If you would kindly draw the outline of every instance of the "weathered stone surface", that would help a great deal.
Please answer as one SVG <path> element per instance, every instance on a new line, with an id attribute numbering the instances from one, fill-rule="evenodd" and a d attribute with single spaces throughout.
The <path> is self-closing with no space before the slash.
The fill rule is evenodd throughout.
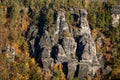
<path id="1" fill-rule="evenodd" d="M 111 20 L 112 27 L 117 27 L 119 25 L 120 15 L 120 14 L 112 14 L 111 16 L 112 18 L 112 22 Z"/>
<path id="2" fill-rule="evenodd" d="M 104 37 L 97 37 L 96 41 L 96 45 L 100 46 L 101 48 L 103 46 L 104 42 L 103 41 Z"/>
<path id="3" fill-rule="evenodd" d="M 30 27 L 27 34 L 27 40 L 35 39 L 37 35 L 38 31 L 38 27 L 33 25 L 34 26 L 30 26 Z"/>
<path id="4" fill-rule="evenodd" d="M 81 9 L 80 12 L 80 17 L 79 21 L 81 30 L 81 35 L 83 35 L 85 33 L 90 34 L 91 33 L 87 19 L 87 14 L 88 14 L 86 10 L 85 9 Z"/>
<path id="5" fill-rule="evenodd" d="M 79 71 L 78 78 L 81 79 L 87 77 L 87 75 L 91 74 L 89 70 L 89 69 L 88 65 L 81 65 L 83 66 L 79 66 Z"/>
<path id="6" fill-rule="evenodd" d="M 37 34 L 38 36 L 38 26 L 33 26 L 35 25 L 31 26 L 29 27 L 31 28 L 29 28 L 26 36 L 28 43 L 31 55 L 34 57 L 36 56 L 36 50 L 38 47 L 38 45 L 35 45 L 38 38 Z"/>
<path id="7" fill-rule="evenodd" d="M 63 49 L 61 45 L 58 45 L 58 61 L 62 63 L 62 62 L 66 62 L 67 61 L 67 57 L 64 50 Z"/>
<path id="8" fill-rule="evenodd" d="M 73 78 L 78 76 L 80 79 L 85 77 L 94 76 L 96 71 L 101 67 L 100 62 L 99 62 L 102 58 L 98 57 L 101 59 L 99 61 L 98 58 L 96 55 L 97 55 L 95 42 L 91 35 L 91 31 L 87 20 L 87 12 L 85 9 L 81 9 L 75 8 L 75 9 L 72 8 L 70 9 L 72 16 L 73 14 L 75 19 L 76 17 L 76 24 L 77 28 L 76 30 L 71 28 L 69 29 L 68 25 L 65 18 L 65 10 L 63 9 L 58 10 L 57 13 L 55 24 L 55 32 L 53 32 L 53 35 L 49 34 L 47 30 L 47 27 L 46 29 L 42 29 L 43 34 L 39 34 L 38 28 L 33 26 L 29 29 L 28 35 L 27 37 L 30 49 L 32 54 L 36 54 L 36 56 L 34 56 L 39 62 L 45 71 L 46 70 L 52 70 L 53 66 L 52 65 L 53 63 L 62 64 L 63 71 L 65 74 L 67 79 L 68 78 Z M 68 32 L 73 35 L 68 37 L 64 36 L 63 35 L 64 31 L 68 31 Z M 78 13 L 74 13 L 74 9 L 76 12 Z M 78 58 L 75 57 L 77 56 Z"/>
<path id="9" fill-rule="evenodd" d="M 73 60 L 69 62 L 68 63 L 68 73 L 67 78 L 69 79 L 70 78 L 74 78 L 75 76 L 76 71 L 77 67 L 77 60 Z"/>
<path id="10" fill-rule="evenodd" d="M 65 18 L 65 10 L 64 9 L 60 9 L 57 13 L 57 19 L 55 25 L 55 30 L 56 28 L 55 32 L 56 30 L 55 34 L 60 34 L 61 35 L 62 34 L 64 30 L 68 30 L 69 28 Z"/>
<path id="11" fill-rule="evenodd" d="M 96 47 L 94 39 L 92 38 L 90 29 L 88 23 L 87 18 L 87 14 L 86 10 L 82 9 L 80 11 L 80 17 L 79 21 L 80 25 L 80 34 L 81 36 L 78 42 L 77 51 L 77 53 L 76 53 L 80 61 L 79 65 L 80 63 L 80 66 L 79 77 L 83 78 L 89 76 L 94 76 L 96 72 L 101 66 L 96 55 L 97 54 L 96 49 Z M 81 72 L 83 73 L 80 73 Z"/>
<path id="12" fill-rule="evenodd" d="M 41 59 L 43 65 L 43 69 L 46 70 L 48 69 L 52 70 L 52 66 L 54 65 L 52 65 L 54 61 L 53 60 L 52 58 L 43 58 L 45 59 Z"/>
<path id="13" fill-rule="evenodd" d="M 105 75 L 109 75 L 112 71 L 112 68 L 109 66 L 108 65 L 105 69 Z"/>
<path id="14" fill-rule="evenodd" d="M 40 55 L 38 55 L 42 57 L 41 58 L 42 60 L 46 58 L 50 58 L 51 56 L 50 57 L 51 52 L 51 48 L 50 48 L 44 47 L 46 48 L 42 48 L 44 49 L 42 50 Z"/>
<path id="15" fill-rule="evenodd" d="M 110 78 L 108 77 L 110 77 L 112 72 L 112 68 L 109 66 L 108 66 L 104 68 L 101 74 L 103 74 L 103 80 L 106 80 Z"/>
<path id="16" fill-rule="evenodd" d="M 82 59 L 84 59 L 84 60 L 89 59 L 90 60 L 94 58 L 94 60 L 96 60 L 95 56 L 96 57 L 96 47 L 93 38 L 89 35 L 88 34 L 85 34 L 80 39 L 78 44 L 78 51 L 77 51 L 78 53 L 77 53 L 78 55 L 82 55 Z M 78 51 L 79 51 L 79 52 Z"/>
<path id="17" fill-rule="evenodd" d="M 14 48 L 9 45 L 8 45 L 7 49 L 7 53 L 10 61 L 14 61 L 15 57 L 15 52 Z"/>
<path id="18" fill-rule="evenodd" d="M 62 43 L 61 43 L 66 55 L 68 56 L 66 57 L 73 57 L 74 59 L 75 56 L 77 45 L 74 39 L 75 38 L 69 37 L 64 37 L 62 41 Z"/>
<path id="19" fill-rule="evenodd" d="M 40 42 L 39 40 L 39 44 L 41 48 L 44 47 L 51 47 L 52 45 L 52 43 L 48 32 L 46 30 L 45 32 L 41 37 Z"/>
<path id="20" fill-rule="evenodd" d="M 103 66 L 105 62 L 104 56 L 100 53 L 96 54 L 97 57 L 99 62 L 100 62 L 101 66 Z"/>

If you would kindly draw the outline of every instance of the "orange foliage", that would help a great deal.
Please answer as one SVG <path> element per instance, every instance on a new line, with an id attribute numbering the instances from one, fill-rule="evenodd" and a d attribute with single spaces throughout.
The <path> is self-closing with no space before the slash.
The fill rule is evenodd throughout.
<path id="1" fill-rule="evenodd" d="M 84 7 L 87 8 L 89 3 L 89 0 L 85 0 Z"/>
<path id="2" fill-rule="evenodd" d="M 61 73 L 61 80 L 66 80 L 65 77 L 65 76 L 62 70 L 62 64 L 60 64 L 59 67 L 59 69 Z"/>
<path id="3" fill-rule="evenodd" d="M 8 29 L 6 28 L 3 29 L 4 37 L 6 36 L 7 38 L 8 34 Z"/>
<path id="4" fill-rule="evenodd" d="M 113 45 L 108 45 L 107 47 L 106 45 L 106 50 L 107 52 L 111 52 Z"/>
<path id="5" fill-rule="evenodd" d="M 29 23 L 30 22 L 24 19 L 22 19 L 22 21 L 21 28 L 22 26 L 21 30 L 24 31 L 26 31 L 28 27 Z"/>
<path id="6" fill-rule="evenodd" d="M 15 53 L 25 54 L 29 54 L 27 52 L 27 50 L 23 50 L 18 47 L 20 47 L 18 43 L 17 42 L 14 42 L 10 43 L 13 48 L 15 49 Z"/>
<path id="7" fill-rule="evenodd" d="M 57 70 L 61 71 L 60 72 L 60 80 L 66 80 L 65 76 L 62 70 L 62 64 L 57 65 L 59 64 L 54 64 L 53 69 L 54 67 L 54 71 Z"/>
<path id="8" fill-rule="evenodd" d="M 107 62 L 110 62 L 111 56 L 111 54 L 107 54 L 107 52 L 104 56 Z"/>
<path id="9" fill-rule="evenodd" d="M 0 8 L 3 8 L 3 5 L 0 5 Z"/>

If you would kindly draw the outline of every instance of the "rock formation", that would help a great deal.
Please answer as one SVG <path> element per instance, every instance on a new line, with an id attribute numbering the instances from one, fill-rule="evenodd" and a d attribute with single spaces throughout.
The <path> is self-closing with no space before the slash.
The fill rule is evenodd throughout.
<path id="1" fill-rule="evenodd" d="M 7 49 L 7 53 L 10 61 L 14 61 L 15 57 L 15 52 L 14 48 L 9 45 L 8 45 Z"/>
<path id="2" fill-rule="evenodd" d="M 68 78 L 72 78 L 76 77 L 81 78 L 85 78 L 89 76 L 94 76 L 96 72 L 100 67 L 101 66 L 96 55 L 97 55 L 95 42 L 91 35 L 91 31 L 87 20 L 87 11 L 84 9 L 79 9 L 77 12 L 79 13 L 75 13 L 74 10 L 72 11 L 71 15 L 77 15 L 76 22 L 77 23 L 76 25 L 78 29 L 78 32 L 74 32 L 74 30 L 69 27 L 66 21 L 65 14 L 65 10 L 63 9 L 61 9 L 57 11 L 55 26 L 55 32 L 51 36 L 47 30 L 41 31 L 44 33 L 40 34 L 39 33 L 39 28 L 38 28 L 35 26 L 31 26 L 28 32 L 27 37 L 28 42 L 30 47 L 30 52 L 36 59 L 40 65 L 43 69 L 44 70 L 52 70 L 52 64 L 54 63 L 60 65 L 58 64 L 62 64 L 63 66 L 63 71 L 65 74 L 67 79 Z M 65 31 L 67 31 L 70 36 L 63 36 Z M 58 38 L 55 42 L 55 38 L 58 37 Z M 77 35 L 77 40 L 76 38 Z"/>
<path id="3" fill-rule="evenodd" d="M 100 68 L 100 64 L 97 58 L 96 54 L 97 54 L 96 50 L 96 46 L 93 38 L 92 38 L 90 29 L 88 23 L 87 18 L 87 14 L 86 10 L 82 9 L 80 11 L 80 20 L 79 18 L 80 25 L 80 29 L 81 37 L 78 42 L 77 54 L 79 58 L 80 62 L 80 69 L 79 73 L 80 71 L 83 72 L 79 74 L 79 77 L 85 77 L 90 75 L 91 76 L 95 75 L 95 72 Z"/>
<path id="4" fill-rule="evenodd" d="M 120 15 L 120 14 L 112 14 L 111 16 L 112 18 L 112 22 L 111 20 L 112 27 L 117 27 L 119 25 Z"/>

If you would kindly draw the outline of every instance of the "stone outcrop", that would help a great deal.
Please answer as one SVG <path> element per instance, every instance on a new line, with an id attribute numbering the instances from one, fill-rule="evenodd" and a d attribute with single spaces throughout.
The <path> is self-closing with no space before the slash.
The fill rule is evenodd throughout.
<path id="1" fill-rule="evenodd" d="M 61 35 L 63 31 L 70 29 L 69 28 L 67 22 L 66 24 L 65 11 L 64 9 L 60 9 L 57 13 L 56 17 L 57 16 L 56 24 L 55 22 L 55 28 L 56 30 L 55 34 L 57 34 Z"/>
<path id="2" fill-rule="evenodd" d="M 120 15 L 120 14 L 113 14 L 111 15 L 112 19 L 111 23 L 112 27 L 117 27 L 119 25 Z"/>
<path id="3" fill-rule="evenodd" d="M 81 35 L 85 34 L 86 33 L 90 35 L 91 32 L 90 29 L 87 19 L 87 14 L 88 14 L 86 10 L 82 9 L 80 11 L 80 19 L 78 20 L 80 25 L 78 26 L 81 28 L 80 32 L 81 30 Z"/>
<path id="4" fill-rule="evenodd" d="M 79 21 L 80 23 L 80 27 L 81 37 L 78 42 L 77 53 L 78 57 L 80 61 L 80 65 L 79 68 L 80 66 L 80 71 L 82 72 L 84 73 L 79 73 L 79 77 L 91 76 L 95 75 L 95 73 L 101 66 L 97 58 L 96 53 L 97 55 L 96 48 L 96 47 L 94 39 L 92 38 L 90 29 L 88 23 L 87 18 L 87 14 L 86 10 L 82 9 L 80 11 L 80 17 Z"/>
<path id="5" fill-rule="evenodd" d="M 37 36 L 38 32 L 38 27 L 33 25 L 34 26 L 30 26 L 30 29 L 29 27 L 27 34 L 26 32 L 27 36 L 26 35 L 29 46 L 31 55 L 35 57 L 36 54 L 35 49 L 35 45 L 34 47 L 35 43 L 36 40 L 35 40 Z"/>
<path id="6" fill-rule="evenodd" d="M 69 27 L 65 17 L 65 10 L 63 9 L 58 10 L 57 12 L 55 24 L 54 23 L 55 28 L 55 32 L 51 35 L 49 33 L 46 28 L 44 31 L 42 31 L 42 34 L 39 34 L 39 31 L 41 31 L 37 26 L 31 26 L 29 30 L 28 31 L 27 39 L 28 41 L 31 54 L 35 57 L 38 62 L 45 72 L 45 70 L 51 70 L 52 73 L 53 64 L 62 64 L 63 71 L 66 76 L 66 78 L 75 78 L 73 77 L 85 78 L 89 76 L 94 76 L 96 72 L 101 66 L 99 62 L 97 57 L 96 46 L 94 40 L 91 35 L 91 31 L 87 20 L 87 11 L 84 9 L 80 9 L 78 10 L 78 8 L 74 9 L 71 8 L 71 15 L 77 16 L 76 19 L 76 25 L 78 29 L 78 31 L 76 32 L 71 28 Z M 63 35 L 66 30 L 71 36 L 63 36 Z M 58 37 L 58 39 L 57 40 L 54 38 Z M 74 10 L 77 10 L 76 12 L 75 14 Z M 76 38 L 77 35 L 77 40 Z M 44 26 L 43 27 L 44 29 Z"/>
<path id="7" fill-rule="evenodd" d="M 8 45 L 7 49 L 7 53 L 10 61 L 14 61 L 15 57 L 15 51 L 13 47 L 9 45 Z"/>
<path id="8" fill-rule="evenodd" d="M 68 56 L 66 57 L 71 57 L 75 58 L 75 56 L 77 45 L 73 37 L 66 37 L 62 39 L 62 43 L 61 43 L 66 55 Z"/>

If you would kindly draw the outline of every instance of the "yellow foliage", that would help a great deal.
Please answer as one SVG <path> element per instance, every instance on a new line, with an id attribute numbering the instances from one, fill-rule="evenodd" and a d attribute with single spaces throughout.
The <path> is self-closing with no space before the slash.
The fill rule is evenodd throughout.
<path id="1" fill-rule="evenodd" d="M 59 76 L 61 76 L 60 80 L 66 80 L 65 77 L 65 76 L 62 70 L 62 63 L 61 65 L 60 63 L 59 68 L 61 75 Z"/>
<path id="2" fill-rule="evenodd" d="M 58 69 L 58 64 L 54 64 L 53 66 L 54 70 Z"/>
<path id="3" fill-rule="evenodd" d="M 29 69 L 29 63 L 27 62 L 25 63 L 26 69 Z"/>
<path id="4" fill-rule="evenodd" d="M 35 64 L 35 59 L 33 57 L 31 60 L 32 65 L 33 64 Z"/>
<path id="5" fill-rule="evenodd" d="M 42 73 L 42 69 L 39 67 L 37 67 L 37 71 L 38 73 Z"/>
<path id="6" fill-rule="evenodd" d="M 50 77 L 51 73 L 50 70 L 46 70 L 46 71 L 43 76 L 44 78 L 44 80 L 51 80 L 51 75 Z"/>
<path id="7" fill-rule="evenodd" d="M 13 42 L 12 44 L 11 42 L 11 44 L 15 51 L 15 53 L 22 53 L 20 49 L 19 50 L 19 46 L 18 43 Z"/>
<path id="8" fill-rule="evenodd" d="M 1 5 L 0 4 L 0 8 L 3 8 L 5 6 Z"/>
<path id="9" fill-rule="evenodd" d="M 91 35 L 92 33 L 92 37 L 95 38 L 96 38 L 98 33 L 98 29 L 96 28 L 97 29 L 93 29 Z"/>
<path id="10" fill-rule="evenodd" d="M 118 64 L 118 67 L 114 68 L 112 71 L 112 77 L 114 78 L 115 76 L 115 78 L 120 76 L 120 68 Z"/>
<path id="11" fill-rule="evenodd" d="M 59 75 L 56 79 L 57 80 L 66 80 L 65 76 L 62 70 L 62 64 L 57 65 L 59 64 L 54 64 L 54 68 L 53 66 L 54 70 L 54 72 L 58 72 L 59 70 L 60 74 Z"/>
<path id="12" fill-rule="evenodd" d="M 87 8 L 89 3 L 89 0 L 85 0 L 84 7 Z"/>
<path id="13" fill-rule="evenodd" d="M 21 30 L 24 31 L 26 31 L 28 27 L 29 23 L 29 21 L 27 21 L 24 19 L 22 19 L 22 23 L 21 28 L 22 26 Z"/>
<path id="14" fill-rule="evenodd" d="M 96 45 L 96 48 L 97 52 L 103 53 L 102 52 L 102 50 L 100 46 L 98 45 Z"/>

